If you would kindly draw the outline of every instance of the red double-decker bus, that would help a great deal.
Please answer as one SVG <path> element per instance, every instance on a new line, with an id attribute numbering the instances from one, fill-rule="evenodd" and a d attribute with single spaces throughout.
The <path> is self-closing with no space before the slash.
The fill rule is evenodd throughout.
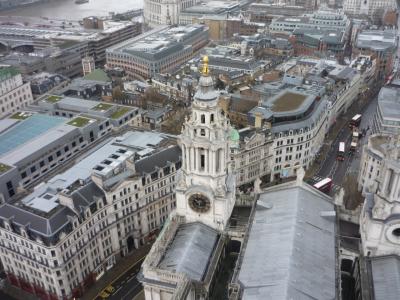
<path id="1" fill-rule="evenodd" d="M 352 128 L 359 127 L 361 120 L 362 115 L 361 114 L 357 114 L 350 120 L 349 127 Z"/>
<path id="2" fill-rule="evenodd" d="M 333 185 L 332 179 L 328 178 L 326 178 L 322 180 L 313 185 L 313 187 L 317 189 L 322 192 L 326 193 L 330 193 L 330 192 L 332 188 L 332 183 Z"/>

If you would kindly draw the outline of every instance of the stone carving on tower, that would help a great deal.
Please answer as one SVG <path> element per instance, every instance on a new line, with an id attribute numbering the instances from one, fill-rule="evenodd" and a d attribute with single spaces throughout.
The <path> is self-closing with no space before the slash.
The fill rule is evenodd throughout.
<path id="1" fill-rule="evenodd" d="M 400 256 L 400 158 L 400 141 L 393 138 L 390 142 L 386 151 L 386 154 L 382 163 L 378 189 L 376 193 L 368 193 L 364 204 L 363 211 L 360 218 L 360 228 L 363 250 L 363 254 L 369 256 L 375 256 L 395 254 Z"/>
<path id="2" fill-rule="evenodd" d="M 180 138 L 180 143 L 182 150 L 182 167 L 178 176 L 178 183 L 176 191 L 177 205 L 177 214 L 185 217 L 187 222 L 201 222 L 215 229 L 223 230 L 231 214 L 235 201 L 235 179 L 230 166 L 230 136 L 232 128 L 228 119 L 218 106 L 219 94 L 215 91 L 213 81 L 208 68 L 208 57 L 203 57 L 202 75 L 199 81 L 198 89 L 194 97 L 190 117 L 185 120 Z"/>

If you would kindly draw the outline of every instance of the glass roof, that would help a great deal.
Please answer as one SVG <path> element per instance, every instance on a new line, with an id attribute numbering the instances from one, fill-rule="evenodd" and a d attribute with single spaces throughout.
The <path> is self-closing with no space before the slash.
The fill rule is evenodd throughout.
<path id="1" fill-rule="evenodd" d="M 10 151 L 34 138 L 59 125 L 65 122 L 67 120 L 61 117 L 57 117 L 39 114 L 35 114 L 16 125 L 9 130 L 0 135 L 0 155 L 4 154 Z"/>

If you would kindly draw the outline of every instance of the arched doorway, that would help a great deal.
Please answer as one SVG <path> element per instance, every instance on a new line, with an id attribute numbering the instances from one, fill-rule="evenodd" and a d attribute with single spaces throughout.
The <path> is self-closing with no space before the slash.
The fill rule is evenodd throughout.
<path id="1" fill-rule="evenodd" d="M 132 236 L 129 236 L 127 239 L 127 244 L 128 252 L 130 252 L 135 248 L 134 245 L 134 240 Z"/>

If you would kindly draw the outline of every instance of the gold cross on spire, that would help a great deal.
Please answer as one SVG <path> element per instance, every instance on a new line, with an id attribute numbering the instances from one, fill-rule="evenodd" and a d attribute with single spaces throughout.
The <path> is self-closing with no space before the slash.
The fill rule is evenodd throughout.
<path id="1" fill-rule="evenodd" d="M 208 56 L 204 56 L 203 59 L 203 63 L 202 72 L 203 76 L 208 76 L 209 74 L 209 70 L 208 66 L 209 60 Z"/>

